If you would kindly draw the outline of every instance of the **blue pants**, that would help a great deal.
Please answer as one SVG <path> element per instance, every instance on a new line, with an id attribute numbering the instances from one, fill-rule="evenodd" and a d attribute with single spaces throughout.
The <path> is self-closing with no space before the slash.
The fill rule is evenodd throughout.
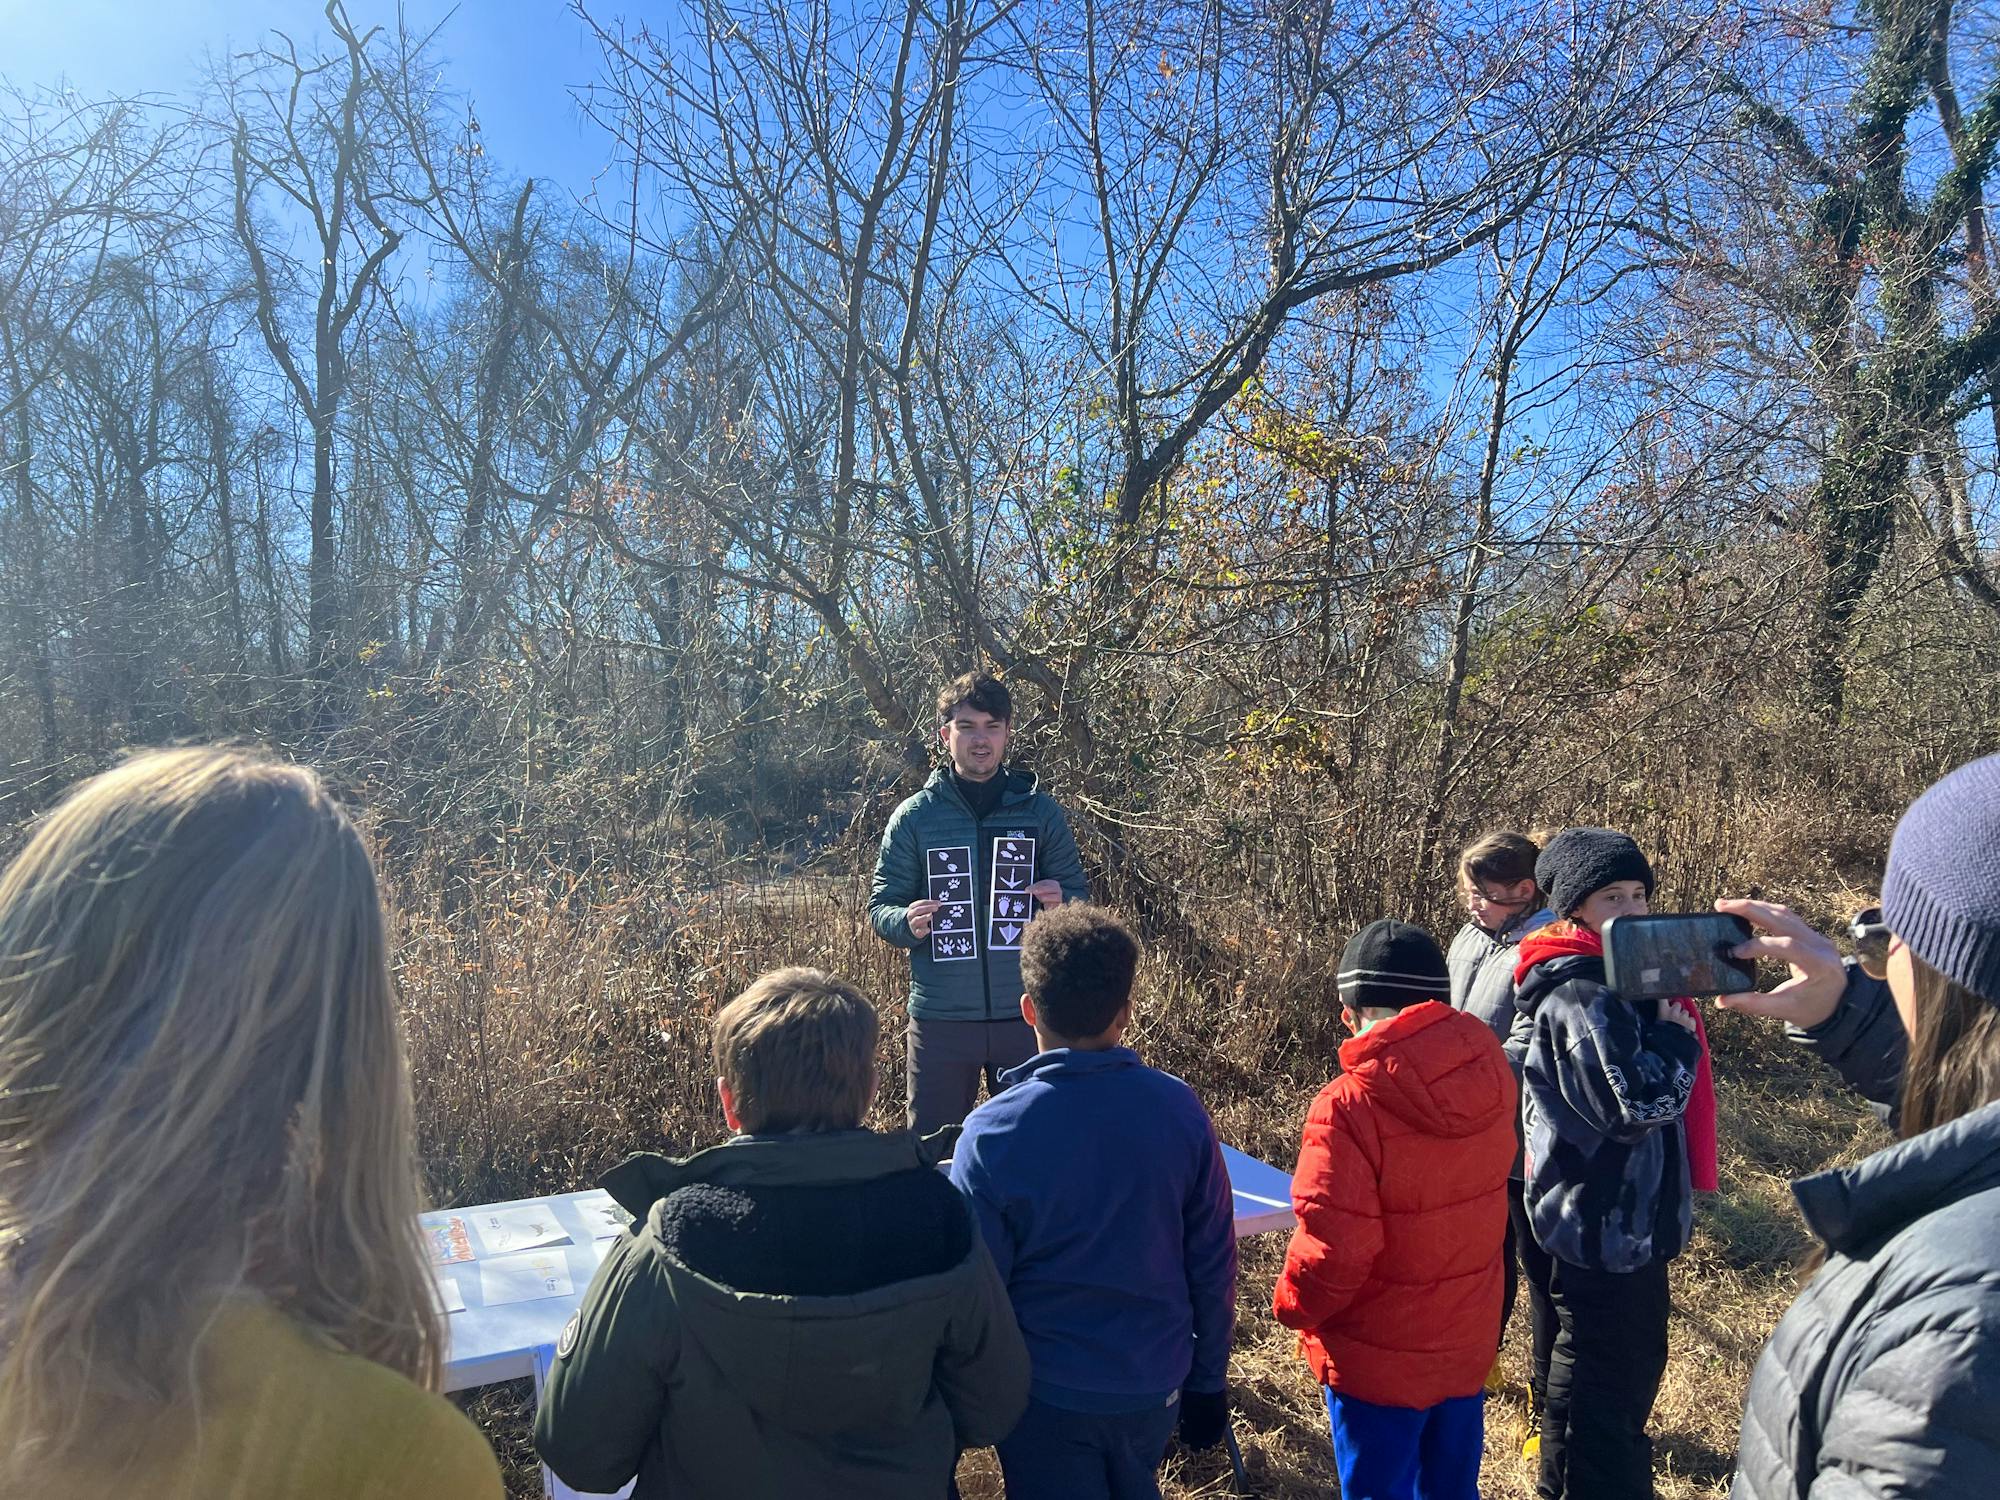
<path id="1" fill-rule="evenodd" d="M 1340 1482 L 1341 1500 L 1479 1500 L 1478 1480 L 1483 1447 L 1483 1393 L 1450 1399 L 1421 1410 L 1372 1404 L 1323 1388 Z"/>
<path id="2" fill-rule="evenodd" d="M 1031 1398 L 1026 1412 L 1011 1434 L 997 1445 L 1008 1500 L 1160 1500 L 1157 1471 L 1179 1420 L 1179 1403 L 1133 1413 L 1087 1413 L 1064 1410 Z"/>

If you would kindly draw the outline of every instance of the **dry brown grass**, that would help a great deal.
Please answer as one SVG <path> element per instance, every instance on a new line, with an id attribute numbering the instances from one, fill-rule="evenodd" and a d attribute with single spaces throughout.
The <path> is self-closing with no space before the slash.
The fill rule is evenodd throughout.
<path id="1" fill-rule="evenodd" d="M 877 1125 L 900 1122 L 902 958 L 867 931 L 861 877 L 829 877 L 701 895 L 662 889 L 610 894 L 495 872 L 458 870 L 449 884 L 431 876 L 403 885 L 401 967 L 426 1159 L 437 1201 L 457 1204 L 575 1187 L 634 1149 L 685 1151 L 721 1138 L 707 1055 L 708 1017 L 755 973 L 780 963 L 812 962 L 856 980 L 878 999 L 885 1019 Z M 1661 1496 L 1684 1500 L 1726 1493 L 1743 1393 L 1758 1348 L 1792 1296 L 1806 1242 L 1786 1185 L 1794 1175 L 1863 1154 L 1882 1140 L 1871 1118 L 1811 1061 L 1743 1018 L 1718 1015 L 1711 1026 L 1721 1093 L 1722 1191 L 1699 1208 L 1696 1241 L 1675 1268 L 1672 1361 L 1654 1418 Z M 1149 959 L 1136 1046 L 1199 1088 L 1225 1140 L 1288 1166 L 1307 1103 L 1332 1070 L 1334 1045 L 1320 945 L 1278 938 L 1247 913 L 1216 922 L 1222 950 L 1242 957 L 1244 980 L 1205 990 L 1158 957 Z M 1257 1493 L 1280 1500 L 1334 1493 L 1331 1454 L 1316 1388 L 1267 1308 L 1284 1241 L 1269 1235 L 1245 1245 L 1231 1380 L 1239 1438 Z M 1483 1493 L 1492 1500 L 1526 1500 L 1533 1486 L 1518 1451 L 1527 1355 L 1520 1319 L 1502 1352 L 1509 1385 L 1490 1405 Z M 484 1392 L 469 1404 L 505 1459 L 516 1494 L 534 1494 L 535 1466 L 525 1440 L 528 1394 L 521 1383 Z M 1170 1462 L 1165 1493 L 1188 1499 L 1229 1493 L 1227 1462 L 1210 1453 Z M 967 1500 L 1000 1495 L 991 1454 L 968 1454 L 960 1475 Z M 1845 898 L 1837 889 L 1800 901 L 1824 915 Z"/>

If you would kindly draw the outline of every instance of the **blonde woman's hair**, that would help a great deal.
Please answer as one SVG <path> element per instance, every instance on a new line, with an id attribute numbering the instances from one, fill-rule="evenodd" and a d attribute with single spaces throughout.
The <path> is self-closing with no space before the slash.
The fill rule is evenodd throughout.
<path id="1" fill-rule="evenodd" d="M 719 1011 L 712 1028 L 712 1045 L 719 1076 L 727 1083 L 742 1128 L 755 1134 L 851 1129 L 861 1125 L 876 1091 L 875 1054 L 879 1025 L 875 1009 L 856 989 L 820 970 L 794 966 L 765 973 Z"/>
<path id="2" fill-rule="evenodd" d="M 192 748 L 141 754 L 71 790 L 0 878 L 0 1430 L 16 1464 L 32 1469 L 104 1438 L 91 1420 L 196 1402 L 191 1346 L 222 1297 L 252 1293 L 338 1347 L 435 1386 L 441 1337 L 419 1238 L 410 1095 L 374 869 L 360 835 L 310 770 L 236 751 Z"/>

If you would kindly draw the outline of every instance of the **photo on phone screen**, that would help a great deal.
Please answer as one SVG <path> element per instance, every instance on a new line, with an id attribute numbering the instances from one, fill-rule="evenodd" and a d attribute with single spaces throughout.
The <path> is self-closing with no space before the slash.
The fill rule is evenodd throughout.
<path id="1" fill-rule="evenodd" d="M 1734 958 L 1731 951 L 1753 935 L 1749 924 L 1735 915 L 1712 913 L 1627 915 L 1615 918 L 1603 929 L 1607 985 L 1626 999 L 1743 993 L 1756 989 L 1755 961 Z"/>

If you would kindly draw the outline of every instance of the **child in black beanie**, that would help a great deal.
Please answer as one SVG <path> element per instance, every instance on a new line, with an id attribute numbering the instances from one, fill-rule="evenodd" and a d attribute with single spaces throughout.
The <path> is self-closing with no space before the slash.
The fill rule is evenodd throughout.
<path id="1" fill-rule="evenodd" d="M 1693 1018 L 1670 1000 L 1627 1002 L 1606 987 L 1601 931 L 1613 917 L 1646 914 L 1655 881 L 1649 862 L 1629 836 L 1609 830 L 1577 827 L 1550 840 L 1537 863 L 1536 877 L 1561 921 L 1522 940 L 1516 975 L 1517 1022 L 1509 1047 L 1524 1045 L 1522 1092 L 1527 1214 L 1534 1237 L 1547 1254 L 1558 1329 L 1546 1373 L 1539 1448 L 1541 1500 L 1648 1500 L 1654 1494 L 1646 1426 L 1667 1359 L 1668 1263 L 1686 1246 L 1691 1222 L 1692 1191 L 1682 1119 L 1696 1086 L 1702 1053 Z"/>

